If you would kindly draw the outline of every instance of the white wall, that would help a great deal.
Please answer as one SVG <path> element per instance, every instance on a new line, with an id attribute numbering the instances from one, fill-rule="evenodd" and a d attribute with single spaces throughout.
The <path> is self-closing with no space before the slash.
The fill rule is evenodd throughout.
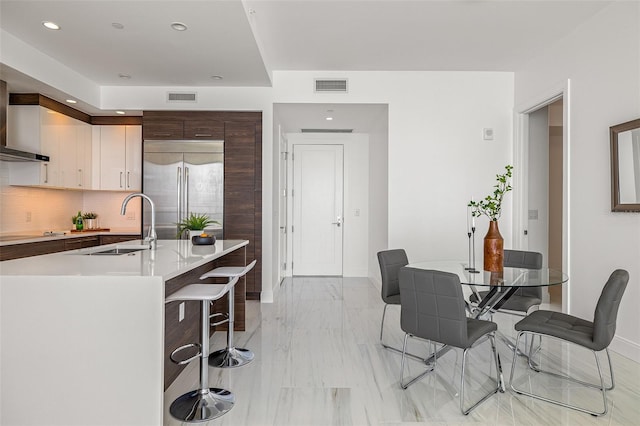
<path id="1" fill-rule="evenodd" d="M 389 143 L 388 128 L 389 123 L 388 116 L 388 108 L 378 117 L 374 117 L 374 124 L 369 137 L 370 146 L 369 155 L 369 230 L 368 277 L 381 286 L 380 271 L 376 253 L 388 248 L 388 213 L 389 209 L 388 198 L 388 161 Z"/>
<path id="2" fill-rule="evenodd" d="M 609 127 L 638 118 L 640 113 L 640 2 L 614 2 L 559 43 L 532 59 L 529 65 L 515 74 L 515 105 L 525 104 L 570 79 L 571 89 L 568 120 L 569 128 L 569 239 L 570 313 L 589 319 L 593 318 L 594 308 L 603 286 L 611 272 L 617 268 L 628 269 L 630 280 L 619 311 L 616 338 L 612 344 L 612 349 L 640 362 L 640 332 L 636 303 L 640 295 L 640 213 L 611 213 L 610 208 L 610 178 Z"/>
<path id="3" fill-rule="evenodd" d="M 466 206 L 472 195 L 477 198 L 487 196 L 495 183 L 495 174 L 503 171 L 505 165 L 511 163 L 512 141 L 513 73 L 457 72 L 328 72 L 276 71 L 274 75 L 274 103 L 367 103 L 388 104 L 389 117 L 388 126 L 388 236 L 387 247 L 404 247 L 410 260 L 467 258 Z M 317 94 L 313 92 L 313 78 L 349 78 L 349 94 Z M 509 241 L 511 232 L 511 200 L 508 195 L 500 228 L 505 240 Z M 493 141 L 482 141 L 482 128 L 494 128 L 495 137 Z M 479 242 L 487 230 L 487 221 L 483 219 L 478 222 Z M 378 207 L 383 204 L 381 196 L 375 203 Z M 378 245 L 384 238 L 378 235 L 375 240 Z M 375 164 L 380 164 L 381 158 L 375 158 Z M 370 274 L 377 267 L 370 265 Z M 476 246 L 480 253 L 481 243 Z"/>

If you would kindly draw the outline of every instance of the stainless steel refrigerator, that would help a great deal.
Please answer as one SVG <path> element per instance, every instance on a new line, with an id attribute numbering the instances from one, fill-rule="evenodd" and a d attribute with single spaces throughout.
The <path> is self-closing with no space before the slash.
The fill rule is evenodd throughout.
<path id="1" fill-rule="evenodd" d="M 223 238 L 224 166 L 224 145 L 222 141 L 153 141 L 145 140 L 143 144 L 143 192 L 154 201 L 156 208 L 156 231 L 159 239 L 176 239 L 178 235 L 178 223 L 192 213 L 207 214 L 212 219 L 220 223 L 206 228 L 209 233 L 213 233 L 218 238 Z M 151 222 L 150 207 L 143 205 L 143 233 Z M 187 238 L 186 233 L 181 238 Z"/>

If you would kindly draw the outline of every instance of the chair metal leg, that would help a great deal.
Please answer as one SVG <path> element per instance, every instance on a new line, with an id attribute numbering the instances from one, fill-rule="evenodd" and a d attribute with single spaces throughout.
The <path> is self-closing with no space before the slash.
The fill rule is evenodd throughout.
<path id="1" fill-rule="evenodd" d="M 463 414 L 467 415 L 478 406 L 501 389 L 501 370 L 499 367 L 499 359 L 497 355 L 495 343 L 495 338 L 493 334 L 488 334 L 491 343 L 492 351 L 496 368 L 496 388 L 491 391 L 467 409 L 464 408 L 464 391 L 466 358 L 469 348 L 464 349 L 463 354 L 461 377 L 460 394 L 460 409 Z"/>
<path id="2" fill-rule="evenodd" d="M 408 382 L 403 382 L 404 377 L 404 373 L 405 359 L 409 354 L 407 354 L 406 349 L 408 338 L 410 335 L 407 333 L 405 333 L 404 341 L 403 345 L 401 363 L 401 367 L 400 384 L 403 389 L 407 389 L 411 385 L 419 380 L 429 373 L 434 370 L 435 366 L 435 360 L 430 369 L 428 369 L 424 372 L 415 377 Z"/>
<path id="3" fill-rule="evenodd" d="M 598 371 L 600 380 L 600 385 L 586 382 L 564 375 L 542 370 L 538 368 L 533 368 L 529 360 L 529 367 L 537 371 L 567 380 L 588 387 L 596 389 L 602 392 L 604 410 L 600 412 L 592 411 L 581 407 L 568 404 L 561 401 L 551 399 L 519 389 L 514 386 L 514 374 L 516 366 L 516 358 L 515 353 L 510 376 L 510 387 L 514 392 L 561 406 L 596 416 L 600 416 L 606 414 L 608 410 L 608 406 L 606 396 L 606 391 L 614 388 L 614 382 L 613 371 L 608 349 L 606 348 L 607 357 L 608 357 L 612 383 L 610 387 L 606 387 L 599 360 L 596 352 L 592 350 Z M 522 334 L 532 334 L 532 341 L 535 334 L 542 338 L 543 334 L 524 331 L 520 331 L 517 336 L 516 347 Z M 556 338 L 553 336 L 549 336 L 545 335 L 545 337 Z M 564 342 L 571 343 L 561 339 L 557 339 Z"/>
<path id="4" fill-rule="evenodd" d="M 383 311 L 382 319 L 381 323 L 380 332 L 380 343 L 382 347 L 391 351 L 398 353 L 404 353 L 404 348 L 402 349 L 396 348 L 386 344 L 383 340 L 383 330 L 387 307 L 389 306 L 389 304 L 385 304 Z M 405 355 L 417 361 L 421 361 L 427 363 L 425 358 L 407 352 Z"/>

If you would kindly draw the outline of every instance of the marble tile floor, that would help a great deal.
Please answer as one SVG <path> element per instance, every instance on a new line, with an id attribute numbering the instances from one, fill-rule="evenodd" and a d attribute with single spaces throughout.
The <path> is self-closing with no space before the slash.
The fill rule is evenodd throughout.
<path id="1" fill-rule="evenodd" d="M 229 389 L 237 396 L 234 408 L 224 416 L 200 425 L 275 425 L 279 426 L 328 425 L 382 425 L 393 426 L 422 424 L 449 425 L 458 424 L 497 425 L 640 425 L 640 364 L 611 352 L 617 387 L 608 393 L 609 413 L 599 418 L 515 394 L 509 390 L 508 383 L 513 353 L 502 343 L 498 344 L 507 390 L 492 397 L 465 417 L 459 410 L 458 392 L 462 351 L 454 350 L 439 358 L 436 370 L 406 390 L 399 387 L 400 356 L 379 346 L 379 327 L 383 306 L 377 286 L 365 278 L 297 277 L 284 280 L 274 304 L 247 303 L 247 331 L 235 333 L 237 346 L 251 348 L 257 359 L 244 367 L 232 369 L 209 369 L 209 386 Z M 591 352 L 547 338 L 539 358 L 541 365 L 549 369 L 565 368 L 584 380 L 598 380 Z M 524 360 L 520 357 L 518 369 L 524 376 L 517 379 L 520 385 L 543 390 L 553 396 L 598 408 L 603 400 L 597 391 L 587 390 L 526 369 Z M 467 374 L 467 404 L 481 397 L 491 386 L 495 371 L 492 367 L 489 342 L 485 342 L 469 353 Z M 198 365 L 194 360 L 165 393 L 164 425 L 183 425 L 168 413 L 169 404 L 180 394 L 197 387 Z M 388 342 L 401 347 L 403 335 L 399 325 L 399 307 L 388 307 L 384 336 Z M 517 317 L 498 314 L 493 317 L 502 332 L 515 337 L 513 326 Z M 411 341 L 410 352 L 426 354 L 428 350 L 425 342 Z M 224 346 L 224 333 L 215 333 L 211 347 L 217 349 Z M 425 369 L 419 362 L 409 361 L 409 374 L 418 374 Z M 600 363 L 606 366 L 606 358 L 602 355 Z"/>

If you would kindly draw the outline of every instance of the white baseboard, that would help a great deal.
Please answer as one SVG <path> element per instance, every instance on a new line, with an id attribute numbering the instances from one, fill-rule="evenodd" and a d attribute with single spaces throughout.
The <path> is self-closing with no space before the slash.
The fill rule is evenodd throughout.
<path id="1" fill-rule="evenodd" d="M 262 303 L 273 303 L 274 301 L 274 292 L 270 290 L 268 291 L 263 291 L 261 292 L 260 301 Z"/>

